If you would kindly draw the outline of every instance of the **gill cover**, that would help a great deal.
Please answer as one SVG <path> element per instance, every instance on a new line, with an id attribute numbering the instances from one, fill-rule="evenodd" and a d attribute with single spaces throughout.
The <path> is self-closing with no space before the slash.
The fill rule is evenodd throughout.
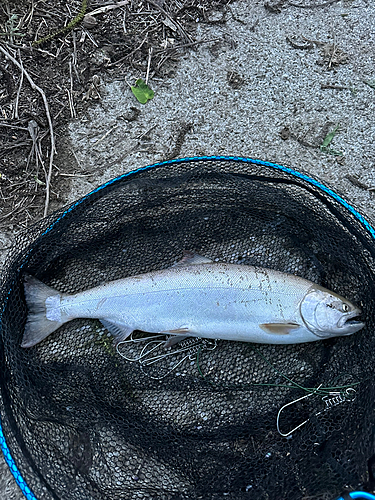
<path id="1" fill-rule="evenodd" d="M 335 336 L 350 335 L 361 329 L 365 324 L 357 321 L 350 322 L 348 321 L 360 314 L 361 310 L 342 297 L 318 285 L 314 285 L 307 293 L 300 304 L 300 310 L 301 316 L 307 327 L 316 335 L 323 338 L 327 338 Z"/>

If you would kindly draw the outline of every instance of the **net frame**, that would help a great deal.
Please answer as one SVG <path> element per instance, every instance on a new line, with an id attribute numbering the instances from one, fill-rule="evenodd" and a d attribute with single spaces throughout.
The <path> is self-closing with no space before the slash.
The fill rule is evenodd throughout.
<path id="1" fill-rule="evenodd" d="M 44 237 L 69 214 L 73 212 L 77 207 L 85 203 L 102 191 L 113 185 L 126 179 L 135 177 L 137 174 L 161 167 L 184 163 L 199 162 L 224 162 L 245 163 L 257 165 L 265 168 L 272 173 L 272 169 L 283 172 L 291 176 L 310 184 L 337 202 L 358 221 L 368 234 L 373 244 L 375 239 L 375 230 L 369 221 L 364 217 L 349 203 L 345 199 L 330 188 L 313 178 L 304 173 L 299 172 L 293 169 L 276 164 L 259 160 L 234 156 L 202 156 L 198 157 L 191 157 L 165 161 L 142 167 L 122 175 L 105 183 L 66 208 L 59 212 L 58 218 L 53 214 L 45 220 L 45 229 L 39 234 L 39 239 Z M 0 420 L 0 444 L 3 454 L 11 472 L 25 497 L 31 500 L 36 500 L 36 497 L 30 489 L 18 468 L 13 458 L 4 435 Z M 10 288 L 6 297 L 2 302 L 2 309 L 0 317 L 0 329 L 2 315 L 6 307 L 7 300 L 12 291 Z M 30 250 L 23 253 L 21 260 L 26 264 Z M 18 269 L 19 274 L 22 271 L 24 264 L 21 264 Z M 40 225 L 38 230 L 40 233 Z"/>

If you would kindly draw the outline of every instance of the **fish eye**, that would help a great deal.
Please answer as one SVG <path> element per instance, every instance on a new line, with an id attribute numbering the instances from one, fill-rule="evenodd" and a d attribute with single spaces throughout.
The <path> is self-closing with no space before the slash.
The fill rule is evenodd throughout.
<path id="1" fill-rule="evenodd" d="M 342 307 L 342 311 L 345 312 L 349 312 L 350 308 L 348 304 L 344 303 L 343 303 Z"/>

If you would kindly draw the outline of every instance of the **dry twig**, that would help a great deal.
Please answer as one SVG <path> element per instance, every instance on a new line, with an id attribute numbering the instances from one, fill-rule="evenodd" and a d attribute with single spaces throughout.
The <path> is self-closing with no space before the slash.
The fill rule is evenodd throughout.
<path id="1" fill-rule="evenodd" d="M 75 18 L 71 20 L 67 26 L 65 26 L 59 30 L 40 39 L 35 40 L 32 44 L 34 47 L 49 41 L 57 36 L 68 32 L 74 29 L 74 27 L 80 23 L 83 19 L 86 13 L 87 5 L 87 0 L 82 0 L 81 8 L 78 14 Z M 43 20 L 44 22 L 44 17 Z"/>
<path id="2" fill-rule="evenodd" d="M 303 50 L 310 49 L 313 47 L 313 43 L 311 42 L 310 42 L 303 44 L 299 44 L 294 41 L 292 37 L 287 36 L 286 38 L 287 40 L 294 48 Z"/>
<path id="3" fill-rule="evenodd" d="M 319 4 L 304 5 L 291 3 L 287 4 L 290 6 L 301 8 L 319 8 L 327 6 L 335 3 L 341 0 L 329 0 L 323 3 Z"/>
<path id="4" fill-rule="evenodd" d="M 94 146 L 98 144 L 102 141 L 116 129 L 120 126 L 117 124 L 109 130 L 100 138 L 91 145 Z"/>
<path id="5" fill-rule="evenodd" d="M 182 124 L 179 130 L 176 138 L 174 147 L 170 150 L 168 154 L 166 155 L 165 160 L 169 160 L 178 157 L 179 155 L 187 133 L 191 130 L 193 126 L 192 123 L 182 123 Z"/>
<path id="6" fill-rule="evenodd" d="M 344 90 L 351 90 L 350 87 L 338 85 L 330 84 L 326 83 L 328 84 L 321 84 L 321 89 L 327 89 Z"/>
<path id="7" fill-rule="evenodd" d="M 189 41 L 193 41 L 192 37 L 189 35 L 187 33 L 183 28 L 178 21 L 174 20 L 169 13 L 162 8 L 156 0 L 147 0 L 147 4 L 148 3 L 152 5 L 156 8 L 174 24 L 179 32 L 183 37 L 184 38 Z"/>
<path id="8" fill-rule="evenodd" d="M 335 37 L 334 38 L 334 43 L 332 48 L 332 52 L 329 60 L 328 69 L 330 69 L 332 65 L 334 56 L 335 56 L 337 48 Z"/>
<path id="9" fill-rule="evenodd" d="M 146 86 L 148 83 L 149 75 L 151 62 L 152 52 L 152 47 L 150 47 L 149 50 L 149 55 L 148 59 L 147 70 L 145 80 Z"/>
<path id="10" fill-rule="evenodd" d="M 350 183 L 359 188 L 367 191 L 371 192 L 375 191 L 375 187 L 370 187 L 364 183 L 360 180 L 359 180 L 357 176 L 348 174 L 348 175 L 344 176 L 349 180 Z"/>
<path id="11" fill-rule="evenodd" d="M 147 35 L 143 40 L 140 45 L 136 47 L 133 51 L 117 60 L 114 62 L 107 65 L 108 68 L 115 66 L 120 63 L 121 63 L 132 56 L 133 55 L 139 50 L 140 50 L 142 46 L 143 46 L 147 39 Z"/>
<path id="12" fill-rule="evenodd" d="M 20 81 L 15 103 L 14 116 L 15 119 L 19 119 L 18 109 L 19 101 L 20 94 L 23 83 L 24 73 L 25 72 L 21 71 Z M 20 63 L 23 69 L 20 51 L 18 49 L 18 56 L 20 60 Z"/>
<path id="13" fill-rule="evenodd" d="M 73 62 L 69 61 L 70 82 L 70 92 L 67 88 L 68 99 L 70 110 L 71 116 L 73 119 L 76 118 L 76 112 L 74 107 L 73 92 L 73 82 L 72 67 L 72 63 Z"/>
<path id="14" fill-rule="evenodd" d="M 130 0 L 124 0 L 120 1 L 115 4 L 105 5 L 90 12 L 85 15 L 87 16 L 94 16 L 100 14 L 105 13 L 111 10 L 124 6 L 128 4 Z"/>
<path id="15" fill-rule="evenodd" d="M 46 195 L 44 211 L 44 217 L 47 215 L 49 203 L 50 195 L 50 182 L 52 173 L 53 161 L 55 149 L 54 131 L 53 130 L 52 120 L 50 114 L 48 102 L 45 94 L 43 90 L 37 85 L 35 83 L 29 74 L 25 69 L 22 64 L 17 61 L 9 52 L 0 45 L 0 50 L 6 58 L 12 61 L 14 65 L 16 65 L 28 80 L 32 89 L 40 93 L 42 97 L 49 126 L 50 134 L 51 149 L 50 154 L 49 169 L 46 178 Z"/>

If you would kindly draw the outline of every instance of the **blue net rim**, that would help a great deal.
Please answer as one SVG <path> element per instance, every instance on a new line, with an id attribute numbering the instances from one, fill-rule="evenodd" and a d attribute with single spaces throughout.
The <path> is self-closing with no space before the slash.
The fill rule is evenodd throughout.
<path id="1" fill-rule="evenodd" d="M 82 203 L 98 192 L 116 183 L 141 172 L 160 167 L 175 164 L 201 161 L 208 162 L 233 162 L 253 164 L 281 171 L 303 180 L 311 184 L 330 196 L 344 207 L 359 221 L 375 240 L 375 230 L 369 222 L 349 203 L 331 189 L 312 177 L 288 167 L 273 163 L 261 160 L 237 156 L 200 156 L 196 157 L 188 157 L 169 160 L 156 163 L 136 169 L 121 175 L 103 184 L 92 191 L 75 202 L 65 211 L 43 232 L 42 237 L 50 232 L 58 222 Z M 29 500 L 38 500 L 26 483 L 13 458 L 6 442 L 2 427 L 0 417 L 0 446 L 6 462 L 17 484 L 25 497 Z M 355 494 L 351 498 L 364 498 L 355 495 L 362 492 L 351 492 Z M 375 500 L 375 496 L 369 497 Z M 0 317 L 0 326 L 1 324 L 1 315 Z"/>

